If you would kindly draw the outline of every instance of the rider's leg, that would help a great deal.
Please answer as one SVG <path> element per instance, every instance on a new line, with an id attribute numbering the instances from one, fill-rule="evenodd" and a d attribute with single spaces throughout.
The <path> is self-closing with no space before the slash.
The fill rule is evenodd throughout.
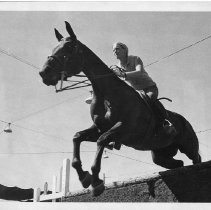
<path id="1" fill-rule="evenodd" d="M 155 100 L 158 98 L 158 89 L 156 85 L 152 86 L 151 86 L 144 89 L 142 90 L 146 93 L 144 94 L 147 94 L 150 99 Z"/>
<path id="2" fill-rule="evenodd" d="M 144 88 L 144 92 L 148 95 L 150 99 L 153 99 L 150 101 L 156 116 L 159 122 L 161 122 L 161 126 L 163 126 L 164 130 L 164 131 L 167 135 L 174 136 L 175 136 L 176 132 L 176 130 L 171 121 L 166 110 L 162 104 L 158 99 L 157 101 L 158 95 L 158 90 L 157 86 L 152 86 L 145 89 Z"/>
<path id="3" fill-rule="evenodd" d="M 158 100 L 154 100 L 153 99 L 152 104 L 154 108 L 156 113 L 157 112 L 159 116 L 160 114 L 159 118 L 161 119 L 161 123 L 163 127 L 166 134 L 169 135 L 174 135 L 176 134 L 176 130 L 173 124 L 172 123 L 170 118 L 167 112 L 162 103 Z"/>

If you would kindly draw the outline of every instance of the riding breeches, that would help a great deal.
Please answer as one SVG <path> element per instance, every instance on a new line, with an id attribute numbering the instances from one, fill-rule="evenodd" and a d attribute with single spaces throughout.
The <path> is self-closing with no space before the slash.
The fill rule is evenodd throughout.
<path id="1" fill-rule="evenodd" d="M 155 85 L 148 87 L 142 90 L 137 90 L 140 94 L 143 90 L 147 96 L 148 95 L 150 99 L 155 100 L 158 98 L 158 89 L 156 85 Z"/>

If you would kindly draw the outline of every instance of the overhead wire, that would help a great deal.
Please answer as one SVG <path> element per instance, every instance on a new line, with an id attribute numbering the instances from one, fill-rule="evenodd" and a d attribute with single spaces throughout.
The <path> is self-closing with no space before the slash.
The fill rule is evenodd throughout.
<path id="1" fill-rule="evenodd" d="M 117 156 L 125 158 L 136 161 L 142 163 L 150 165 L 154 165 L 153 166 L 155 165 L 147 162 L 146 162 L 136 159 L 126 156 L 118 154 L 108 151 L 107 152 L 107 153 Z"/>
<path id="2" fill-rule="evenodd" d="M 155 64 L 155 63 L 159 63 L 159 62 L 168 58 L 185 50 L 206 40 L 211 38 L 211 35 L 208 36 L 200 40 L 185 47 L 172 53 L 157 60 L 149 64 L 148 64 L 145 66 L 143 67 L 148 67 Z"/>
<path id="3" fill-rule="evenodd" d="M 194 133 L 203 133 L 211 130 L 211 128 L 207 128 L 209 129 L 201 130 Z"/>
<path id="4" fill-rule="evenodd" d="M 19 61 L 27 65 L 28 65 L 37 70 L 39 70 L 41 69 L 30 62 L 26 60 L 25 60 L 22 58 L 13 54 L 8 52 L 5 50 L 1 48 L 0 49 L 0 53 L 2 53 Z"/>
<path id="5" fill-rule="evenodd" d="M 53 138 L 57 139 L 61 139 L 65 141 L 69 141 L 61 137 L 55 136 L 39 131 L 32 129 L 17 125 L 14 125 L 17 127 L 28 130 L 29 131 L 30 131 L 40 134 Z M 107 152 L 107 153 L 117 156 L 125 158 L 136 161 L 142 163 L 150 165 L 155 165 L 153 164 L 139 160 L 138 159 L 130 158 L 130 157 L 118 154 L 108 151 Z M 42 154 L 55 153 L 64 153 L 62 152 L 45 152 L 41 153 Z M 40 154 L 40 153 L 22 153 L 25 154 Z M 201 142 L 199 142 L 199 143 L 208 147 L 209 147 L 209 146 Z M 199 131 L 201 132 L 205 132 L 209 130 L 211 130 L 211 129 L 207 129 L 203 131 Z M 13 153 L 8 153 L 6 154 L 15 154 Z M 68 153 L 73 153 L 71 152 L 65 152 Z M 80 151 L 83 152 L 87 152 L 85 151 Z M 90 151 L 93 152 L 97 152 L 95 151 Z M 0 121 L 2 121 L 1 119 Z"/>
<path id="6" fill-rule="evenodd" d="M 35 130 L 30 128 L 26 128 L 26 127 L 15 124 L 14 126 L 16 127 L 20 127 L 19 128 L 27 130 L 38 134 L 42 134 L 42 135 L 56 139 L 60 139 L 66 141 L 67 141 L 67 140 L 61 137 L 52 135 L 50 134 L 45 133 L 45 132 Z"/>
<path id="7" fill-rule="evenodd" d="M 160 170 L 156 170 L 156 171 L 153 169 L 149 170 L 140 171 L 140 173 L 133 174 L 134 179 L 136 177 L 140 177 L 140 174 L 143 176 L 149 175 L 149 172 L 151 175 L 152 172 L 156 174 L 156 173 L 160 172 Z M 105 176 L 105 178 L 113 179 L 117 179 L 118 178 L 130 176 L 131 179 L 131 173 L 123 173 L 125 174 L 121 174 L 112 176 Z"/>
<path id="8" fill-rule="evenodd" d="M 68 151 L 54 151 L 52 152 L 22 152 L 6 153 L 0 153 L 0 155 L 41 155 L 56 154 L 70 154 L 74 152 Z M 80 152 L 87 153 L 92 153 L 97 151 L 90 151 L 92 150 L 88 151 L 89 150 L 85 151 L 86 150 Z"/>
<path id="9" fill-rule="evenodd" d="M 74 152 L 66 152 L 63 151 L 59 152 L 42 152 L 26 153 L 0 153 L 0 155 L 36 155 L 53 154 L 72 153 Z M 107 153 L 120 157 L 121 157 L 131 160 L 135 161 L 140 163 L 149 165 L 154 166 L 154 164 L 147 162 L 143 161 L 133 158 L 123 155 L 118 154 L 108 151 L 107 152 Z M 62 139 L 66 141 L 68 140 L 63 139 L 63 138 L 47 134 L 43 132 L 41 132 L 31 129 L 20 126 L 17 126 L 16 124 L 16 126 L 33 132 L 48 136 L 54 138 L 58 139 Z M 87 152 L 93 152 L 93 153 L 97 151 L 80 151 L 84 153 Z M 202 144 L 203 144 L 208 147 L 210 146 L 205 145 L 206 144 L 199 142 Z M 206 132 L 205 130 L 204 132 Z"/>
<path id="10" fill-rule="evenodd" d="M 11 123 L 15 123 L 16 122 L 27 118 L 40 113 L 51 109 L 62 104 L 66 103 L 67 101 L 74 100 L 84 95 L 85 94 L 81 94 L 79 95 L 75 96 L 77 97 L 72 97 L 67 99 L 60 102 L 47 107 L 36 111 L 28 114 L 28 115 L 22 117 L 15 120 L 11 121 Z"/>
<path id="11" fill-rule="evenodd" d="M 203 146 L 208 148 L 210 151 L 211 147 L 211 146 L 208 145 L 200 141 L 199 144 L 203 145 Z"/>

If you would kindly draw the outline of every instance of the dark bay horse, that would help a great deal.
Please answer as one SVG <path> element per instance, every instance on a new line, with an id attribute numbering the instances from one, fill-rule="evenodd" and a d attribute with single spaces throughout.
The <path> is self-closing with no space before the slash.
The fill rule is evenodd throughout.
<path id="1" fill-rule="evenodd" d="M 188 158 L 192 160 L 193 164 L 200 163 L 201 159 L 199 152 L 199 145 L 197 137 L 190 123 L 182 116 L 176 113 L 169 111 L 168 112 L 177 131 L 177 135 L 173 138 L 169 139 L 161 135 L 155 135 L 154 129 L 155 127 L 155 119 L 145 102 L 135 90 L 115 75 L 113 71 L 104 64 L 101 59 L 86 46 L 78 40 L 69 23 L 65 22 L 67 31 L 69 36 L 65 38 L 55 29 L 55 34 L 59 42 L 58 46 L 54 48 L 51 56 L 49 56 L 40 73 L 44 84 L 55 86 L 61 78 L 61 74 L 64 77 L 70 77 L 83 72 L 91 82 L 93 91 L 93 98 L 90 109 L 91 116 L 94 124 L 89 128 L 85 130 L 77 132 L 74 136 L 73 141 L 73 156 L 72 165 L 76 170 L 83 187 L 87 188 L 92 184 L 92 194 L 96 196 L 102 193 L 105 187 L 103 181 L 99 178 L 99 174 L 101 167 L 101 160 L 104 148 L 110 143 L 114 141 L 133 148 L 137 150 L 151 150 L 153 162 L 168 169 L 171 169 L 183 166 L 183 161 L 177 160 L 173 158 L 179 151 L 186 154 Z M 87 171 L 83 171 L 80 156 L 80 144 L 84 141 L 97 142 L 97 150 L 93 165 L 91 166 L 92 175 Z"/>

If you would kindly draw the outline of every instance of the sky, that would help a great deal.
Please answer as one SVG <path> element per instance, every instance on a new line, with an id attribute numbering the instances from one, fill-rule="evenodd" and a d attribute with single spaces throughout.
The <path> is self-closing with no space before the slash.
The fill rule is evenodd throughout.
<path id="1" fill-rule="evenodd" d="M 85 99 L 90 96 L 89 91 L 91 87 L 55 93 L 55 88 L 45 86 L 40 80 L 39 72 L 47 57 L 58 43 L 54 33 L 54 28 L 58 29 L 64 36 L 68 35 L 65 29 L 64 21 L 69 21 L 78 39 L 96 53 L 108 66 L 117 63 L 112 53 L 112 44 L 118 40 L 128 45 L 129 54 L 140 56 L 145 66 L 159 59 L 159 62 L 147 67 L 146 70 L 156 83 L 159 89 L 159 96 L 172 98 L 173 102 L 163 102 L 166 108 L 179 113 L 186 117 L 191 123 L 199 139 L 201 156 L 204 161 L 210 160 L 211 154 L 211 144 L 209 140 L 211 136 L 211 113 L 209 109 L 211 104 L 211 75 L 210 71 L 211 39 L 207 39 L 166 59 L 162 58 L 201 40 L 211 35 L 211 12 L 193 12 L 161 11 L 142 11 L 141 5 L 139 11 L 115 11 L 111 8 L 106 11 L 70 11 L 55 7 L 55 11 L 41 10 L 33 11 L 32 1 L 28 6 L 16 11 L 6 9 L 0 12 L 0 102 L 0 139 L 1 143 L 0 152 L 0 176 L 1 184 L 8 186 L 17 186 L 23 188 L 30 188 L 39 187 L 43 190 L 43 185 L 47 181 L 51 189 L 52 175 L 58 175 L 64 158 L 72 159 L 72 138 L 76 132 L 87 128 L 92 124 L 89 112 L 89 105 L 85 104 Z M 100 178 L 105 173 L 107 183 L 145 175 L 166 170 L 152 163 L 150 151 L 137 151 L 131 148 L 122 147 L 121 151 L 112 151 L 107 159 L 102 159 Z M 90 170 L 95 155 L 96 143 L 83 142 L 81 157 L 84 170 Z M 82 188 L 76 174 L 75 170 L 70 168 L 70 191 L 81 190 Z M 179 153 L 176 158 L 183 160 L 187 166 L 192 162 L 185 156 Z M 2 132 L 7 125 L 3 122 L 11 122 L 12 133 Z"/>

